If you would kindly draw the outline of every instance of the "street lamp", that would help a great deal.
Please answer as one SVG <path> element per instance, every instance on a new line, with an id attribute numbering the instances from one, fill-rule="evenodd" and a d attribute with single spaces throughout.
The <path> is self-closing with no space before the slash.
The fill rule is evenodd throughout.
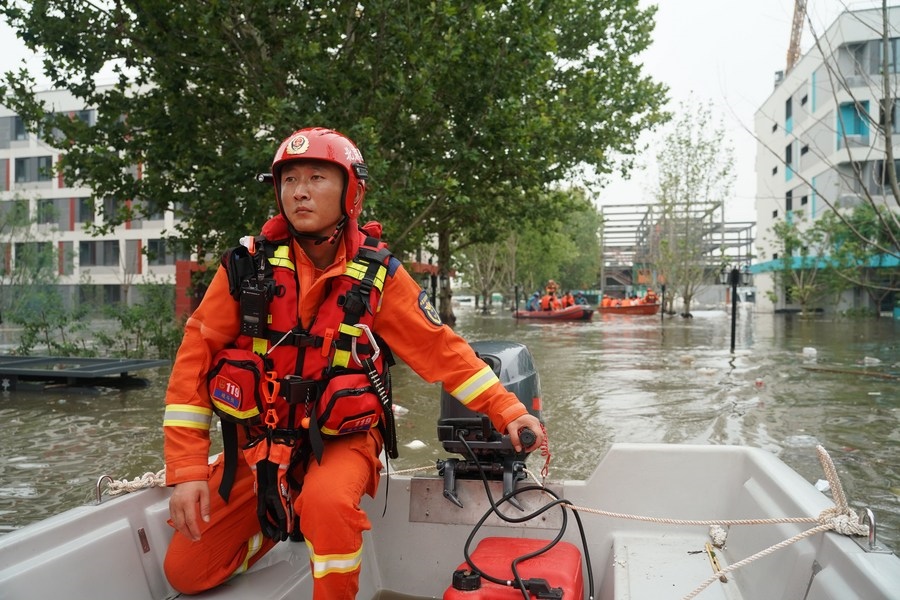
<path id="1" fill-rule="evenodd" d="M 729 270 L 724 266 L 720 272 L 720 283 L 731 286 L 731 299 L 732 303 L 731 324 L 731 340 L 730 351 L 734 354 L 735 346 L 736 322 L 737 308 L 737 289 L 738 285 L 749 285 L 750 274 L 749 267 L 745 266 L 743 270 L 735 266 Z"/>

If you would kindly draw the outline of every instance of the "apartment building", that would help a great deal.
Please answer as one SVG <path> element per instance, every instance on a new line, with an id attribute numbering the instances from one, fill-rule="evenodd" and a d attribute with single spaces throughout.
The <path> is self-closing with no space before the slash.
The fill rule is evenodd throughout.
<path id="1" fill-rule="evenodd" d="M 189 257 L 175 257 L 164 242 L 164 231 L 173 232 L 174 220 L 171 211 L 128 222 L 118 227 L 110 234 L 97 237 L 90 235 L 86 226 L 102 223 L 102 209 L 91 201 L 89 188 L 74 187 L 52 169 L 59 162 L 62 152 L 26 128 L 20 117 L 0 105 L 0 262 L 0 283 L 8 290 L 17 261 L 36 251 L 44 256 L 53 255 L 60 288 L 72 301 L 100 303 L 135 302 L 138 292 L 135 286 L 142 283 L 175 283 L 175 259 Z M 39 95 L 52 112 L 63 112 L 92 125 L 96 119 L 96 111 L 84 105 L 65 90 L 50 90 Z M 102 201 L 111 208 L 113 203 L 131 201 L 123 198 L 108 198 Z M 12 221 L 29 223 L 24 227 L 9 227 Z M 138 166 L 134 175 L 139 176 Z"/>
<path id="2" fill-rule="evenodd" d="M 821 36 L 819 42 L 787 73 L 777 73 L 773 92 L 756 113 L 754 127 L 757 144 L 756 172 L 757 178 L 756 209 L 757 213 L 756 262 L 753 268 L 758 310 L 790 310 L 793 306 L 784 289 L 775 289 L 777 281 L 773 274 L 780 266 L 779 245 L 772 234 L 773 225 L 781 221 L 796 222 L 804 228 L 831 209 L 848 210 L 862 203 L 866 191 L 880 204 L 888 194 L 884 165 L 885 141 L 877 126 L 886 116 L 881 109 L 882 101 L 883 43 L 880 36 L 885 20 L 880 9 L 843 12 Z M 898 7 L 888 9 L 887 20 L 890 41 L 887 64 L 890 77 L 891 95 L 897 96 L 900 77 L 900 12 Z M 837 310 L 876 308 L 860 288 L 843 293 L 836 306 Z M 900 130 L 900 115 L 896 99 L 890 116 L 895 131 Z M 896 156 L 900 157 L 900 134 L 895 133 L 891 142 Z"/>

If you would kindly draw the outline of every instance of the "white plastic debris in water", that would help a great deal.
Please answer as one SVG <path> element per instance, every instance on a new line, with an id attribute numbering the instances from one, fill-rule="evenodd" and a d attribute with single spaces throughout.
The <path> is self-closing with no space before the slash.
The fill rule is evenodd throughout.
<path id="1" fill-rule="evenodd" d="M 405 445 L 405 447 L 413 450 L 420 449 L 427 447 L 425 443 L 419 440 L 413 440 Z"/>
<path id="2" fill-rule="evenodd" d="M 403 416 L 409 413 L 409 409 L 401 406 L 397 404 L 392 405 L 394 416 Z"/>
<path id="3" fill-rule="evenodd" d="M 804 347 L 802 351 L 803 356 L 809 358 L 815 358 L 817 355 L 817 351 L 815 348 L 809 347 Z"/>
<path id="4" fill-rule="evenodd" d="M 878 359 L 873 357 L 866 356 L 863 360 L 863 364 L 866 365 L 871 366 L 880 364 L 882 362 Z"/>
<path id="5" fill-rule="evenodd" d="M 830 485 L 828 481 L 823 479 L 818 479 L 815 484 L 816 489 L 821 492 L 825 492 L 830 490 Z"/>

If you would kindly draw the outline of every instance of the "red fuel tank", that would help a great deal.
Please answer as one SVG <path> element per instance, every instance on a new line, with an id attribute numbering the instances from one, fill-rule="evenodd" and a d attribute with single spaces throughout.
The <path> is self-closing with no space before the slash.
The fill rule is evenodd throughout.
<path id="1" fill-rule="evenodd" d="M 584 590 L 581 552 L 573 545 L 566 542 L 559 542 L 545 553 L 519 563 L 517 568 L 521 579 L 545 579 L 550 587 L 562 590 L 562 600 L 584 600 Z M 512 579 L 511 563 L 518 557 L 531 553 L 547 545 L 549 541 L 539 539 L 490 537 L 482 540 L 471 555 L 472 562 L 483 572 L 498 579 Z M 517 588 L 500 585 L 480 578 L 480 587 L 473 589 L 478 584 L 478 580 L 460 573 L 443 595 L 443 600 L 522 600 L 521 591 Z M 458 571 L 469 571 L 469 565 L 463 562 Z"/>

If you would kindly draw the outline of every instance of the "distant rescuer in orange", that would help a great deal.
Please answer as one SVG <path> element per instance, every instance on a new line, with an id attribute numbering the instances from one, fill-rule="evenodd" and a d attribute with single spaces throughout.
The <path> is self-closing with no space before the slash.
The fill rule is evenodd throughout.
<path id="1" fill-rule="evenodd" d="M 519 433 L 525 427 L 537 434 L 531 451 L 545 440 L 540 423 L 461 338 L 441 322 L 425 293 L 380 240 L 380 224 L 357 225 L 367 186 L 366 165 L 355 143 L 332 129 L 312 128 L 295 132 L 279 146 L 271 168 L 278 214 L 263 225 L 260 236 L 243 238 L 240 245 L 226 252 L 203 301 L 188 320 L 167 390 L 164 424 L 167 485 L 174 487 L 169 506 L 174 535 L 165 558 L 166 577 L 175 589 L 187 595 L 207 590 L 248 569 L 280 540 L 305 540 L 311 562 L 314 600 L 355 599 L 362 556 L 362 532 L 372 526 L 359 504 L 363 494 L 374 496 L 380 481 L 381 452 L 396 458 L 397 447 L 387 372 L 393 352 L 428 382 L 441 381 L 445 390 L 470 409 L 487 414 L 498 431 L 508 433 L 517 452 L 522 450 Z M 224 451 L 209 465 L 211 419 L 214 412 L 221 418 Z"/>

